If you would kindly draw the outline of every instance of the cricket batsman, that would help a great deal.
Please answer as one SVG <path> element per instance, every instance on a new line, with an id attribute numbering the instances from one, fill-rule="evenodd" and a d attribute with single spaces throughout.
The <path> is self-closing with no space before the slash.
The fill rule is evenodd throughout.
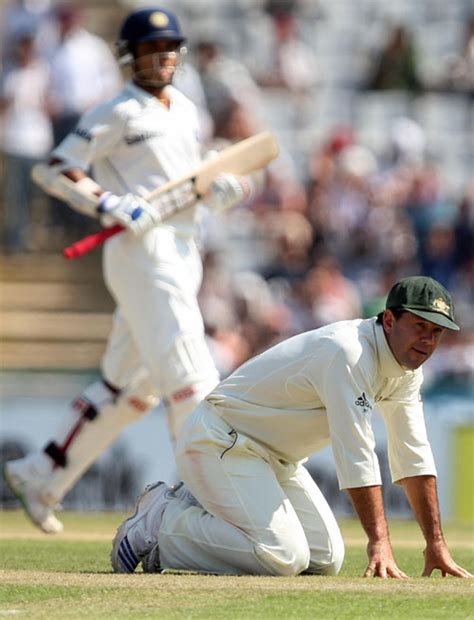
<path id="1" fill-rule="evenodd" d="M 442 285 L 430 278 L 419 276 L 403 279 L 390 289 L 385 311 L 375 318 L 339 322 L 292 337 L 245 363 L 218 385 L 186 421 L 177 446 L 177 463 L 184 484 L 172 489 L 162 482 L 152 486 L 140 497 L 135 514 L 119 527 L 113 544 L 112 565 L 116 572 L 132 573 L 141 560 L 146 571 L 155 572 L 168 568 L 237 575 L 244 574 L 290 576 L 300 574 L 337 575 L 344 559 L 344 545 L 337 522 L 323 495 L 303 464 L 307 457 L 331 443 L 340 488 L 346 490 L 368 538 L 366 577 L 407 579 L 394 556 L 382 499 L 381 478 L 371 421 L 375 407 L 381 412 L 387 429 L 389 462 L 393 482 L 402 486 L 426 540 L 423 576 L 438 568 L 444 576 L 471 577 L 470 573 L 453 561 L 443 536 L 437 495 L 436 470 L 425 427 L 420 391 L 423 379 L 421 366 L 435 351 L 445 330 L 458 330 L 451 295 Z"/>
<path id="2" fill-rule="evenodd" d="M 103 265 L 105 282 L 116 303 L 113 325 L 101 366 L 102 378 L 88 387 L 74 402 L 61 430 L 54 434 L 42 451 L 6 464 L 5 473 L 8 484 L 21 501 L 31 520 L 46 533 L 60 532 L 64 527 L 54 514 L 54 507 L 86 470 L 129 424 L 140 419 L 163 399 L 166 403 L 169 432 L 175 441 L 186 417 L 218 382 L 218 374 L 205 342 L 203 323 L 197 301 L 202 273 L 201 261 L 194 239 L 198 215 L 196 197 L 189 184 L 149 203 L 142 197 L 156 188 L 195 169 L 201 158 L 200 129 L 196 107 L 172 85 L 172 80 L 183 59 L 185 38 L 173 12 L 157 7 L 133 11 L 124 21 L 117 44 L 121 61 L 130 67 L 132 78 L 115 98 L 85 114 L 77 126 L 53 152 L 40 181 L 47 192 L 67 202 L 73 209 L 99 219 L 106 225 L 121 224 L 127 230 L 109 239 L 104 246 Z M 216 178 L 205 200 L 211 211 L 217 212 L 236 205 L 248 195 L 249 185 L 246 178 L 225 174 Z M 156 206 L 160 206 L 178 212 L 163 224 L 157 218 Z"/>

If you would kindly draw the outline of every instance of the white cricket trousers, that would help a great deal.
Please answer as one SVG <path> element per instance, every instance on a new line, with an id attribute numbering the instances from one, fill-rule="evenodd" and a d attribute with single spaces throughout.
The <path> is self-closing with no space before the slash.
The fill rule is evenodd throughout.
<path id="1" fill-rule="evenodd" d="M 218 374 L 205 342 L 203 322 L 197 300 L 197 293 L 201 284 L 202 270 L 201 260 L 193 239 L 181 237 L 163 227 L 155 227 L 137 238 L 126 232 L 114 237 L 107 242 L 104 252 L 104 278 L 118 306 L 102 367 L 105 378 L 121 389 L 140 371 L 145 367 L 160 396 L 168 396 L 175 391 L 191 385 L 205 382 L 210 383 L 206 394 L 217 384 Z"/>
<path id="2" fill-rule="evenodd" d="M 236 431 L 219 416 L 215 407 L 204 400 L 187 420 L 177 445 L 177 464 L 181 477 L 200 505 L 178 498 L 171 501 L 164 514 L 159 533 L 160 561 L 162 568 L 188 569 L 221 574 L 295 575 L 304 571 L 316 574 L 334 575 L 339 572 L 344 557 L 344 545 L 338 525 L 328 504 L 306 469 L 300 464 L 282 462 L 263 446 Z"/>

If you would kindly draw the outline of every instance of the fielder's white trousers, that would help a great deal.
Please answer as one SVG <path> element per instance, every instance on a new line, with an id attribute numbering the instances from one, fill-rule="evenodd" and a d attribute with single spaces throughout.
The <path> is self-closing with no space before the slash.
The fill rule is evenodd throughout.
<path id="1" fill-rule="evenodd" d="M 337 575 L 343 561 L 344 547 L 341 534 L 332 511 L 308 472 L 301 464 L 282 462 L 260 444 L 237 432 L 219 416 L 215 407 L 204 401 L 187 420 L 177 445 L 177 460 L 179 472 L 183 480 L 200 505 L 195 505 L 183 499 L 172 500 L 165 511 L 159 532 L 160 559 L 162 568 L 188 569 L 225 574 L 294 575 L 307 571 L 317 574 Z"/>

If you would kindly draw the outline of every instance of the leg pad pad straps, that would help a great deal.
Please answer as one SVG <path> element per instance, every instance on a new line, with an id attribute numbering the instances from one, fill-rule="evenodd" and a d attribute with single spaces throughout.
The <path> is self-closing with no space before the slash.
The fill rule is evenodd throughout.
<path id="1" fill-rule="evenodd" d="M 65 465 L 56 466 L 48 482 L 42 490 L 43 496 L 48 499 L 48 503 L 55 503 L 61 499 L 79 478 L 97 458 L 117 437 L 127 425 L 139 419 L 155 404 L 157 399 L 149 397 L 149 387 L 133 386 L 117 397 L 100 381 L 87 388 L 75 403 L 73 424 L 68 426 L 64 433 L 58 434 L 52 447 L 48 446 L 48 453 L 55 463 L 62 464 L 61 456 L 65 456 Z M 136 406 L 140 400 L 140 407 Z"/>
<path id="2" fill-rule="evenodd" d="M 70 446 L 80 432 L 84 424 L 94 421 L 99 414 L 99 410 L 90 402 L 81 398 L 74 400 L 73 407 L 80 414 L 80 418 L 72 428 L 64 440 L 62 446 L 58 446 L 56 442 L 51 442 L 45 449 L 45 453 L 49 455 L 57 466 L 64 468 L 68 465 L 68 459 L 66 454 Z"/>
<path id="3" fill-rule="evenodd" d="M 84 399 L 79 397 L 74 401 L 72 405 L 74 410 L 78 412 L 81 416 L 83 418 L 90 421 L 94 420 L 98 416 L 98 411 L 96 407 L 90 402 Z"/>
<path id="4" fill-rule="evenodd" d="M 44 452 L 51 458 L 56 465 L 64 468 L 67 464 L 67 459 L 65 454 L 63 450 L 53 441 L 44 448 Z"/>

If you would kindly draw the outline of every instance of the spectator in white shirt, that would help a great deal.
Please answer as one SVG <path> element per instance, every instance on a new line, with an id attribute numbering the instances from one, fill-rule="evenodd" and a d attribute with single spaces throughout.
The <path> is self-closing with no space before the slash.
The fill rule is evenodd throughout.
<path id="1" fill-rule="evenodd" d="M 32 182 L 30 176 L 32 167 L 47 155 L 52 145 L 52 133 L 50 120 L 46 108 L 46 102 L 49 74 L 47 64 L 36 55 L 35 46 L 35 32 L 18 33 L 12 49 L 12 61 L 0 80 L 0 116 L 3 126 L 1 147 L 4 155 L 5 174 L 4 189 L 4 249 L 10 253 L 19 253 L 28 249 L 30 240 L 30 214 L 33 198 L 37 196 L 39 191 Z"/>
<path id="2" fill-rule="evenodd" d="M 51 75 L 50 103 L 56 143 L 74 128 L 80 116 L 89 109 L 114 95 L 121 87 L 121 78 L 117 63 L 107 44 L 99 37 L 85 30 L 81 25 L 83 16 L 80 8 L 67 5 L 59 5 L 55 10 L 58 32 L 58 42 L 50 57 Z"/>
<path id="3" fill-rule="evenodd" d="M 74 129 L 82 115 L 91 108 L 110 98 L 119 91 L 122 82 L 117 62 L 106 42 L 99 37 L 87 31 L 82 27 L 83 15 L 81 8 L 66 3 L 55 6 L 54 15 L 58 31 L 58 41 L 49 58 L 51 70 L 51 83 L 49 95 L 49 106 L 53 128 L 54 142 L 55 147 Z M 89 231 L 90 223 L 87 219 L 69 209 L 60 201 L 52 199 L 52 224 L 74 235 L 80 235 Z"/>

